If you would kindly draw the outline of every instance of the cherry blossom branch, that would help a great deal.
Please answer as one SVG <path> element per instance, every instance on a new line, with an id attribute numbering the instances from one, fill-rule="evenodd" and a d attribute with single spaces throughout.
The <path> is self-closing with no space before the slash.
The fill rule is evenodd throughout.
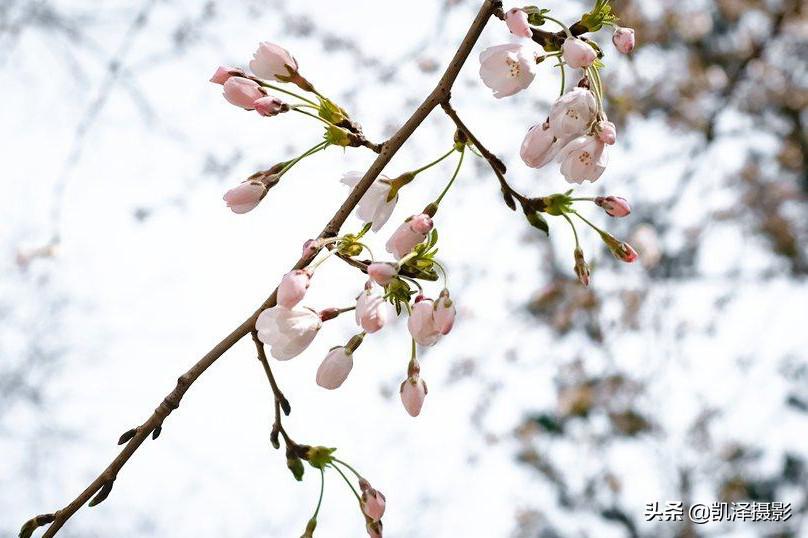
<path id="1" fill-rule="evenodd" d="M 39 526 L 49 525 L 42 538 L 52 538 L 80 508 L 89 502 L 92 507 L 107 498 L 120 471 L 144 442 L 149 435 L 156 439 L 164 422 L 172 412 L 178 408 L 184 395 L 198 378 L 236 343 L 254 330 L 256 320 L 262 311 L 276 305 L 277 287 L 256 311 L 225 337 L 187 371 L 178 378 L 176 385 L 151 414 L 141 425 L 125 433 L 119 441 L 124 447 L 106 468 L 81 492 L 68 504 L 55 512 L 36 516 L 24 524 L 20 532 L 20 538 L 29 538 Z M 335 237 L 364 194 L 396 153 L 437 106 L 448 100 L 452 86 L 491 16 L 501 8 L 501 0 L 484 0 L 475 18 L 445 71 L 432 91 L 410 117 L 391 138 L 382 144 L 366 144 L 379 154 L 361 179 L 319 234 L 318 239 Z M 305 268 L 314 257 L 305 255 L 294 264 L 293 270 Z"/>

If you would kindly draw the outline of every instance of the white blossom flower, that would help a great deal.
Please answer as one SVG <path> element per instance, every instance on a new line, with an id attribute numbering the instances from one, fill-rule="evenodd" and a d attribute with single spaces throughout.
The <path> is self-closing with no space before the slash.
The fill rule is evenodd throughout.
<path id="1" fill-rule="evenodd" d="M 561 172 L 569 183 L 581 183 L 585 181 L 594 182 L 601 176 L 608 162 L 608 156 L 604 143 L 594 136 L 587 135 L 577 137 L 565 145 L 559 153 L 558 159 L 561 164 Z"/>
<path id="2" fill-rule="evenodd" d="M 398 200 L 398 193 L 392 200 L 388 201 L 391 187 L 390 179 L 384 175 L 380 175 L 374 181 L 358 203 L 356 213 L 357 217 L 366 223 L 372 223 L 371 229 L 375 232 L 382 228 L 391 215 Z M 341 182 L 350 187 L 355 187 L 365 174 L 357 171 L 350 171 L 343 175 Z"/>
<path id="3" fill-rule="evenodd" d="M 537 49 L 520 44 L 506 44 L 486 48 L 480 55 L 480 76 L 485 85 L 492 89 L 496 98 L 501 98 L 513 95 L 528 87 L 533 80 L 535 75 L 536 61 L 540 54 Z"/>
<path id="4" fill-rule="evenodd" d="M 261 312 L 255 325 L 260 341 L 270 346 L 270 355 L 279 360 L 288 360 L 302 353 L 311 343 L 322 325 L 320 315 L 308 308 L 297 306 L 290 308 L 278 305 Z"/>
<path id="5" fill-rule="evenodd" d="M 597 103 L 592 92 L 584 88 L 576 87 L 557 99 L 551 108 L 549 122 L 555 137 L 565 142 L 576 136 L 583 134 L 594 119 L 597 109 Z"/>

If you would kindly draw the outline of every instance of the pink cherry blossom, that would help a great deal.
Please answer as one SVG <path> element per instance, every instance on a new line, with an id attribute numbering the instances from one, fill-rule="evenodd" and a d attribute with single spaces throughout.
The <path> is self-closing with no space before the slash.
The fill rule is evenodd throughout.
<path id="1" fill-rule="evenodd" d="M 219 66 L 213 75 L 210 79 L 210 82 L 218 84 L 223 84 L 229 79 L 234 76 L 243 76 L 244 74 L 242 70 L 230 67 Z"/>
<path id="2" fill-rule="evenodd" d="M 255 101 L 265 96 L 265 94 L 259 84 L 252 80 L 241 77 L 235 76 L 225 81 L 223 85 L 225 99 L 232 104 L 248 110 L 253 110 Z"/>
<path id="3" fill-rule="evenodd" d="M 280 99 L 274 96 L 265 96 L 254 101 L 253 106 L 256 111 L 262 116 L 268 117 L 276 115 L 289 109 L 288 106 Z"/>
<path id="4" fill-rule="evenodd" d="M 298 65 L 296 61 L 287 50 L 275 44 L 268 42 L 261 42 L 253 57 L 249 65 L 251 70 L 257 77 L 268 80 L 275 80 L 282 81 L 298 70 Z"/>
<path id="5" fill-rule="evenodd" d="M 367 271 L 368 276 L 375 282 L 381 286 L 387 286 L 393 278 L 397 275 L 398 271 L 397 267 L 394 264 L 381 262 L 377 262 L 369 265 Z"/>
<path id="6" fill-rule="evenodd" d="M 612 145 L 616 143 L 616 128 L 613 122 L 604 120 L 598 122 L 595 128 L 598 138 L 602 142 L 609 145 Z"/>
<path id="7" fill-rule="evenodd" d="M 408 329 L 413 339 L 419 344 L 423 346 L 431 346 L 435 344 L 441 336 L 441 332 L 438 327 L 434 315 L 434 305 L 432 299 L 421 299 L 416 301 L 408 320 Z"/>
<path id="8" fill-rule="evenodd" d="M 562 56 L 567 65 L 573 68 L 583 68 L 591 66 L 597 57 L 597 54 L 591 46 L 581 39 L 573 37 L 569 37 L 565 41 L 562 47 Z"/>
<path id="9" fill-rule="evenodd" d="M 298 306 L 291 308 L 277 305 L 263 311 L 257 319 L 255 327 L 259 338 L 262 342 L 270 346 L 270 355 L 279 360 L 288 360 L 302 353 L 311 343 L 322 325 L 322 321 L 319 314 L 308 308 Z"/>
<path id="10" fill-rule="evenodd" d="M 480 55 L 480 76 L 485 85 L 492 89 L 496 98 L 501 98 L 513 95 L 527 88 L 533 80 L 535 75 L 536 60 L 541 54 L 534 48 L 519 44 L 506 44 L 487 48 Z"/>
<path id="11" fill-rule="evenodd" d="M 607 214 L 613 217 L 624 217 L 630 214 L 631 211 L 630 206 L 627 200 L 621 197 L 613 196 L 607 196 L 605 197 L 596 197 L 594 203 L 605 210 Z"/>
<path id="12" fill-rule="evenodd" d="M 528 20 L 528 16 L 526 12 L 518 8 L 511 8 L 505 15 L 505 22 L 510 32 L 515 35 L 522 37 L 532 37 L 532 32 Z"/>
<path id="13" fill-rule="evenodd" d="M 559 153 L 558 159 L 561 164 L 561 172 L 569 183 L 581 183 L 585 181 L 594 182 L 601 176 L 608 162 L 608 157 L 604 143 L 589 134 L 575 138 L 564 146 Z"/>
<path id="14" fill-rule="evenodd" d="M 284 275 L 278 287 L 277 298 L 277 304 L 287 308 L 291 308 L 295 306 L 303 299 L 310 284 L 311 274 L 308 270 L 294 270 Z"/>
<path id="15" fill-rule="evenodd" d="M 626 54 L 630 53 L 635 47 L 635 33 L 632 28 L 622 27 L 617 27 L 612 37 L 613 44 L 619 52 Z"/>
<path id="16" fill-rule="evenodd" d="M 379 521 L 383 516 L 386 506 L 386 498 L 381 492 L 371 487 L 369 483 L 365 480 L 361 478 L 360 483 L 360 487 L 362 491 L 361 500 L 361 507 L 365 515 L 373 521 Z"/>
<path id="17" fill-rule="evenodd" d="M 431 230 L 433 226 L 433 221 L 428 215 L 424 214 L 412 216 L 399 226 L 386 243 L 386 250 L 398 259 L 400 259 L 412 251 L 414 247 L 424 241 Z"/>
<path id="18" fill-rule="evenodd" d="M 425 383 L 417 373 L 409 376 L 401 385 L 400 390 L 401 399 L 407 413 L 412 417 L 416 417 L 420 414 L 425 398 L 428 393 L 428 389 Z"/>
<path id="19" fill-rule="evenodd" d="M 594 119 L 597 109 L 597 103 L 592 92 L 584 88 L 576 87 L 558 98 L 552 106 L 549 118 L 550 126 L 556 138 L 562 141 L 562 145 L 572 138 L 583 134 Z"/>
<path id="20" fill-rule="evenodd" d="M 224 194 L 223 199 L 231 210 L 237 214 L 242 214 L 248 212 L 256 207 L 266 193 L 266 189 L 262 182 L 256 181 L 245 181 L 238 186 L 229 190 Z"/>
<path id="21" fill-rule="evenodd" d="M 371 229 L 375 232 L 381 229 L 388 220 L 392 213 L 398 200 L 398 194 L 388 201 L 391 189 L 390 179 L 384 175 L 379 175 L 357 204 L 356 216 L 366 223 L 372 223 Z M 350 171 L 343 175 L 341 182 L 351 187 L 355 187 L 364 176 L 364 172 Z"/>
<path id="22" fill-rule="evenodd" d="M 550 127 L 549 121 L 542 124 L 537 124 L 530 128 L 523 141 L 520 151 L 520 155 L 524 163 L 528 166 L 534 168 L 541 168 L 555 158 L 562 145 L 555 136 L 553 131 Z"/>
<path id="23" fill-rule="evenodd" d="M 316 383 L 320 386 L 327 389 L 332 390 L 339 388 L 347 378 L 353 366 L 353 362 L 352 353 L 348 351 L 345 347 L 340 346 L 331 350 L 326 356 L 317 370 L 316 379 Z"/>
<path id="24" fill-rule="evenodd" d="M 434 310 L 434 320 L 437 330 L 443 335 L 447 335 L 453 327 L 456 315 L 456 309 L 453 301 L 450 297 L 448 289 L 444 289 L 435 303 Z"/>
<path id="25" fill-rule="evenodd" d="M 388 316 L 387 304 L 381 294 L 370 289 L 365 289 L 357 298 L 355 313 L 356 323 L 363 328 L 366 333 L 374 333 L 380 330 L 386 323 Z"/>

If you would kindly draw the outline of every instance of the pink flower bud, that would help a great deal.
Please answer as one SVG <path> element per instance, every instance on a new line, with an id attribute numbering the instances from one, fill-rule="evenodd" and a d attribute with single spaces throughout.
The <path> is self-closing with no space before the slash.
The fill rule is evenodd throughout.
<path id="1" fill-rule="evenodd" d="M 357 324 L 363 328 L 367 333 L 374 333 L 380 330 L 385 325 L 388 315 L 387 305 L 381 294 L 375 293 L 370 289 L 366 289 L 358 296 L 355 311 L 355 317 Z"/>
<path id="2" fill-rule="evenodd" d="M 426 214 L 420 214 L 412 217 L 409 221 L 410 226 L 412 230 L 418 233 L 426 235 L 432 230 L 433 226 L 433 222 L 430 216 Z"/>
<path id="3" fill-rule="evenodd" d="M 619 251 L 611 251 L 622 261 L 628 263 L 632 263 L 638 259 L 638 253 L 628 243 L 622 242 Z"/>
<path id="4" fill-rule="evenodd" d="M 549 121 L 543 124 L 534 126 L 530 128 L 523 141 L 520 151 L 520 156 L 526 165 L 533 168 L 540 168 L 554 159 L 561 147 L 561 143 L 556 139 L 553 131 L 550 127 Z"/>
<path id="5" fill-rule="evenodd" d="M 303 245 L 302 250 L 301 257 L 305 259 L 310 257 L 314 255 L 317 251 L 319 247 L 317 241 L 312 239 L 308 239 Z"/>
<path id="6" fill-rule="evenodd" d="M 611 196 L 595 198 L 594 203 L 605 210 L 607 214 L 613 217 L 624 217 L 630 214 L 631 211 L 630 206 L 627 200 L 621 197 Z"/>
<path id="7" fill-rule="evenodd" d="M 569 37 L 565 41 L 562 48 L 562 54 L 563 58 L 568 65 L 573 68 L 583 68 L 591 66 L 597 58 L 597 54 L 591 46 L 581 39 L 573 37 Z"/>
<path id="8" fill-rule="evenodd" d="M 400 390 L 400 394 L 403 405 L 410 416 L 416 417 L 420 414 L 425 398 L 428 393 L 427 385 L 417 374 L 407 378 L 401 385 Z"/>
<path id="9" fill-rule="evenodd" d="M 339 388 L 347 378 L 352 368 L 353 364 L 352 354 L 344 347 L 340 346 L 330 351 L 322 362 L 317 371 L 316 378 L 316 383 L 320 386 L 329 390 L 333 390 Z"/>
<path id="10" fill-rule="evenodd" d="M 393 278 L 397 275 L 398 271 L 396 266 L 390 263 L 377 262 L 369 265 L 367 271 L 368 276 L 374 281 L 381 286 L 387 286 Z"/>
<path id="11" fill-rule="evenodd" d="M 232 104 L 248 110 L 253 110 L 255 101 L 265 96 L 265 94 L 258 83 L 242 77 L 233 76 L 223 83 L 225 99 Z"/>
<path id="12" fill-rule="evenodd" d="M 386 503 L 386 498 L 382 493 L 374 489 L 368 484 L 365 482 L 366 487 L 362 488 L 361 503 L 364 514 L 373 521 L 380 521 L 385 511 Z"/>
<path id="13" fill-rule="evenodd" d="M 277 304 L 291 309 L 303 299 L 310 284 L 311 273 L 305 270 L 293 270 L 286 274 L 282 279 L 278 287 L 277 298 Z"/>
<path id="14" fill-rule="evenodd" d="M 453 327 L 456 314 L 456 309 L 448 290 L 444 289 L 441 293 L 435 304 L 434 317 L 435 326 L 442 335 L 447 335 Z"/>
<path id="15" fill-rule="evenodd" d="M 279 98 L 272 96 L 266 96 L 255 100 L 253 106 L 258 113 L 262 116 L 268 117 L 276 115 L 289 109 L 288 106 Z"/>
<path id="16" fill-rule="evenodd" d="M 431 346 L 435 344 L 441 335 L 434 317 L 434 307 L 432 299 L 421 299 L 416 301 L 408 320 L 408 330 L 415 341 L 422 346 Z"/>
<path id="17" fill-rule="evenodd" d="M 613 43 L 619 52 L 626 54 L 630 53 L 635 48 L 635 33 L 632 28 L 618 27 L 615 31 L 612 38 Z"/>
<path id="18" fill-rule="evenodd" d="M 427 214 L 419 214 L 411 217 L 404 222 L 399 227 L 391 236 L 386 244 L 386 250 L 399 259 L 411 252 L 414 247 L 426 239 L 426 235 L 432 229 L 433 225 L 432 219 Z"/>
<path id="19" fill-rule="evenodd" d="M 243 76 L 243 71 L 232 67 L 219 66 L 213 75 L 210 79 L 210 82 L 218 84 L 223 84 L 230 78 L 234 76 Z"/>
<path id="20" fill-rule="evenodd" d="M 268 42 L 262 42 L 254 54 L 253 59 L 249 65 L 253 73 L 258 77 L 263 79 L 284 81 L 299 69 L 296 61 L 287 50 L 275 44 Z"/>
<path id="21" fill-rule="evenodd" d="M 611 145 L 615 144 L 616 140 L 616 127 L 612 122 L 608 121 L 601 121 L 597 123 L 597 124 L 595 129 L 597 133 L 598 139 L 605 144 Z"/>
<path id="22" fill-rule="evenodd" d="M 256 181 L 247 181 L 240 184 L 239 186 L 229 190 L 224 194 L 223 199 L 231 210 L 237 214 L 242 214 L 248 212 L 256 207 L 266 193 L 266 189 L 262 182 Z"/>
<path id="23" fill-rule="evenodd" d="M 532 32 L 528 22 L 528 16 L 526 12 L 518 8 L 511 8 L 505 15 L 505 22 L 510 32 L 515 35 L 522 37 L 532 37 Z"/>

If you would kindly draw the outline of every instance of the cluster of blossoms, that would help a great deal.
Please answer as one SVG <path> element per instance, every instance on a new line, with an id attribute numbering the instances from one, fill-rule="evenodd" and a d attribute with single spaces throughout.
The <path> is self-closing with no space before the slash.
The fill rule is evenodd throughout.
<path id="1" fill-rule="evenodd" d="M 561 72 L 561 90 L 546 119 L 530 127 L 520 148 L 520 156 L 527 166 L 536 169 L 542 168 L 555 161 L 560 165 L 560 171 L 568 183 L 581 184 L 585 181 L 594 182 L 601 177 L 608 163 L 608 147 L 617 141 L 616 126 L 607 119 L 603 104 L 604 92 L 600 75 L 602 50 L 593 39 L 581 36 L 585 33 L 597 31 L 606 26 L 615 26 L 612 38 L 615 49 L 624 54 L 631 53 L 636 43 L 633 29 L 618 27 L 608 0 L 597 0 L 593 9 L 571 28 L 548 15 L 549 10 L 531 6 L 509 9 L 503 17 L 510 32 L 518 42 L 486 48 L 480 55 L 480 76 L 485 85 L 492 89 L 496 98 L 511 96 L 527 88 L 535 78 L 537 64 L 554 57 Z M 580 216 L 573 206 L 574 201 L 590 201 L 601 207 L 612 217 L 622 217 L 630 214 L 630 206 L 625 199 L 614 196 L 588 198 L 574 197 L 569 192 L 542 198 L 530 211 L 525 210 L 531 223 L 547 231 L 543 217 L 531 213 L 532 209 L 565 218 L 576 229 L 568 215 Z M 617 258 L 626 262 L 636 261 L 637 254 L 631 246 L 618 240 L 581 217 L 583 221 L 594 228 Z M 582 283 L 588 286 L 589 272 L 575 231 L 575 271 Z M 582 75 L 576 87 L 567 89 L 566 68 L 581 70 Z M 553 34 L 539 30 L 548 20 L 562 26 L 563 33 Z"/>

